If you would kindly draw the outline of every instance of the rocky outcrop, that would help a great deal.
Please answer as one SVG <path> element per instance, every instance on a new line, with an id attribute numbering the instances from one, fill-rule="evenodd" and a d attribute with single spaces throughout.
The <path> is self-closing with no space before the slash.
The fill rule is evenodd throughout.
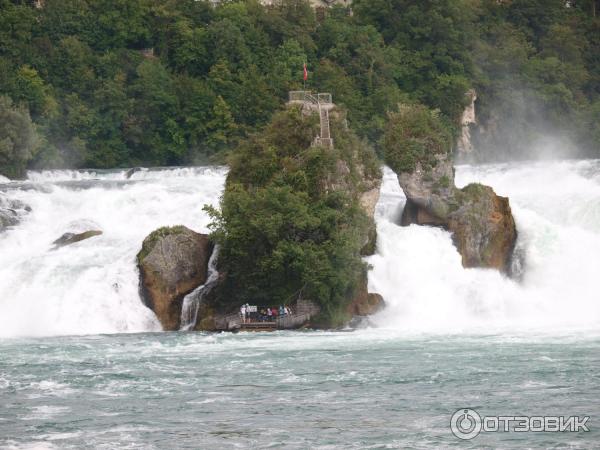
<path id="1" fill-rule="evenodd" d="M 398 180 L 408 200 L 402 219 L 402 224 L 407 225 L 411 223 L 416 223 L 428 225 L 442 225 L 446 223 L 450 212 L 450 206 L 449 199 L 453 197 L 456 190 L 454 183 L 454 171 L 452 163 L 445 155 L 436 155 L 437 162 L 434 167 L 426 169 L 422 167 L 421 163 L 417 163 L 414 171 L 398 173 Z"/>
<path id="2" fill-rule="evenodd" d="M 373 315 L 381 310 L 386 306 L 383 298 L 380 294 L 368 292 L 368 283 L 366 273 L 364 277 L 361 281 L 354 298 L 347 308 L 347 312 L 350 317 L 365 316 Z"/>
<path id="3" fill-rule="evenodd" d="M 517 237 L 516 225 L 510 207 L 508 198 L 496 195 L 492 188 L 478 184 L 470 184 L 455 194 L 458 201 L 458 209 L 450 213 L 447 227 L 453 234 L 453 241 L 462 257 L 462 263 L 464 267 L 484 267 L 497 269 L 510 275 L 511 260 Z"/>
<path id="4" fill-rule="evenodd" d="M 461 134 L 458 140 L 457 147 L 459 154 L 466 155 L 473 153 L 474 148 L 471 139 L 471 125 L 476 124 L 477 123 L 476 118 L 475 102 L 477 99 L 477 95 L 475 89 L 470 89 L 466 94 L 468 101 L 468 103 L 463 112 L 461 119 Z"/>
<path id="5" fill-rule="evenodd" d="M 207 278 L 208 264 L 213 247 L 207 236 L 193 231 L 183 226 L 159 228 L 146 238 L 137 257 L 140 274 L 140 293 L 145 304 L 154 311 L 162 325 L 164 330 L 179 330 L 183 297 L 198 287 L 204 284 Z"/>
<path id="6" fill-rule="evenodd" d="M 101 235 L 104 233 L 99 230 L 89 230 L 84 232 L 78 233 L 73 233 L 69 232 L 65 233 L 59 238 L 53 242 L 54 248 L 52 249 L 57 249 L 66 246 L 88 239 L 95 236 Z"/>
<path id="7" fill-rule="evenodd" d="M 125 173 L 125 178 L 128 179 L 129 179 L 136 173 L 143 170 L 142 169 L 141 167 L 135 167 L 130 169 Z"/>
<path id="8" fill-rule="evenodd" d="M 347 192 L 358 196 L 358 200 L 361 207 L 367 216 L 369 221 L 368 226 L 363 236 L 363 245 L 361 251 L 361 256 L 369 256 L 374 254 L 376 248 L 377 234 L 376 226 L 374 218 L 376 206 L 380 197 L 381 179 L 381 174 L 377 171 L 375 175 L 367 171 L 356 154 L 355 157 L 355 168 L 357 175 L 358 183 L 352 182 L 353 178 L 347 162 L 339 159 L 336 164 L 336 170 L 332 173 L 327 181 L 327 189 L 330 191 Z"/>
<path id="9" fill-rule="evenodd" d="M 403 225 L 417 224 L 422 225 L 441 226 L 453 233 L 453 241 L 462 257 L 463 267 L 475 267 L 494 268 L 509 274 L 511 259 L 517 236 L 516 228 L 508 199 L 496 195 L 492 188 L 478 184 L 471 184 L 462 189 L 457 189 L 454 184 L 454 170 L 451 163 L 446 156 L 437 156 L 438 163 L 431 170 L 423 170 L 419 163 L 413 173 L 399 173 L 398 178 L 401 186 L 405 193 L 407 200 L 401 221 Z"/>
<path id="10" fill-rule="evenodd" d="M 22 217 L 31 211 L 31 208 L 27 205 L 19 200 L 11 199 L 0 193 L 0 233 L 3 232 L 6 228 L 17 225 L 20 221 Z"/>
<path id="11" fill-rule="evenodd" d="M 376 248 L 377 234 L 375 220 L 375 214 L 376 206 L 379 200 L 382 180 L 382 174 L 378 166 L 373 168 L 373 160 L 366 158 L 364 154 L 360 154 L 359 149 L 355 149 L 348 160 L 340 159 L 336 160 L 335 169 L 324 179 L 324 189 L 329 192 L 342 192 L 347 193 L 352 197 L 356 196 L 360 206 L 367 216 L 369 221 L 368 226 L 363 236 L 363 245 L 361 251 L 361 256 L 369 256 L 374 254 Z M 332 126 L 341 126 L 344 131 L 349 131 L 344 114 L 340 111 L 334 108 L 331 112 Z M 342 130 L 336 130 L 338 137 Z"/>

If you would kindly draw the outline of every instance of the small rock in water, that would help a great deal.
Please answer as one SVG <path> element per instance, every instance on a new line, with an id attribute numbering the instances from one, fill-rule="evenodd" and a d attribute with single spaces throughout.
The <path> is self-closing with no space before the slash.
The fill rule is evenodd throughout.
<path id="1" fill-rule="evenodd" d="M 125 174 L 125 178 L 128 179 L 130 179 L 133 175 L 135 173 L 142 170 L 142 168 L 140 167 L 136 167 L 129 169 Z"/>
<path id="2" fill-rule="evenodd" d="M 0 232 L 4 231 L 8 227 L 17 225 L 20 221 L 21 217 L 28 213 L 32 210 L 30 206 L 19 200 L 10 199 L 3 195 L 0 195 Z"/>
<path id="3" fill-rule="evenodd" d="M 57 249 L 92 237 L 103 234 L 103 232 L 99 230 L 90 230 L 80 233 L 65 233 L 59 238 L 53 242 L 54 248 L 52 249 Z"/>

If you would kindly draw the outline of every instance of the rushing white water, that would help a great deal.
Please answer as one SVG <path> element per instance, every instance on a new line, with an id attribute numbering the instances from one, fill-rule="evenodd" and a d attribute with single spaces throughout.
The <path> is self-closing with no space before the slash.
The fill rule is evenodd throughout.
<path id="1" fill-rule="evenodd" d="M 145 236 L 160 226 L 182 224 L 200 232 L 206 232 L 209 219 L 202 209 L 204 204 L 217 204 L 224 184 L 225 170 L 217 168 L 174 168 L 139 171 L 126 181 L 125 171 L 61 171 L 29 172 L 29 181 L 4 184 L 0 187 L 11 198 L 21 200 L 33 209 L 20 224 L 0 234 L 0 336 L 87 334 L 161 330 L 153 313 L 142 304 L 138 292 L 138 274 L 134 260 Z M 57 250 L 51 250 L 51 243 L 66 232 L 100 228 L 103 234 Z"/>
<path id="2" fill-rule="evenodd" d="M 184 297 L 182 306 L 180 330 L 184 331 L 188 331 L 193 329 L 196 324 L 199 308 L 203 299 L 207 293 L 209 293 L 216 283 L 218 279 L 219 273 L 217 270 L 219 247 L 218 245 L 214 248 L 208 263 L 208 272 L 206 282 Z"/>
<path id="3" fill-rule="evenodd" d="M 498 194 L 509 196 L 519 232 L 518 250 L 524 254 L 524 273 L 521 281 L 510 280 L 493 270 L 463 269 L 449 233 L 437 228 L 395 225 L 405 199 L 392 172 L 386 169 L 377 215 L 379 236 L 377 254 L 368 259 L 373 268 L 369 275 L 370 290 L 382 294 L 389 306 L 372 320 L 378 327 L 399 332 L 455 333 L 518 331 L 550 332 L 600 330 L 600 161 L 557 162 L 457 167 L 457 180 L 460 186 L 476 180 L 493 186 Z M 32 207 L 18 225 L 0 234 L 0 337 L 131 332 L 160 330 L 160 324 L 139 298 L 135 257 L 145 236 L 160 226 L 182 224 L 204 233 L 209 220 L 201 208 L 205 203 L 216 204 L 223 189 L 226 170 L 212 168 L 175 168 L 138 171 L 127 181 L 124 171 L 54 171 L 29 173 L 29 182 L 0 182 L 0 190 Z M 65 232 L 101 229 L 104 234 L 54 251 L 50 244 Z"/>
<path id="4" fill-rule="evenodd" d="M 368 260 L 373 267 L 370 276 L 370 290 L 382 294 L 389 307 L 373 320 L 380 326 L 411 332 L 492 332 L 506 330 L 516 331 L 557 332 L 579 330 L 600 331 L 600 161 L 563 161 L 512 165 L 458 166 L 457 183 L 461 186 L 471 182 L 481 182 L 492 186 L 498 194 L 509 197 L 519 233 L 518 250 L 524 254 L 524 274 L 520 282 L 509 279 L 492 270 L 462 268 L 460 256 L 452 244 L 450 234 L 440 229 L 416 226 L 400 227 L 396 223 L 404 198 L 393 173 L 386 169 L 381 199 L 378 206 L 378 253 Z"/>

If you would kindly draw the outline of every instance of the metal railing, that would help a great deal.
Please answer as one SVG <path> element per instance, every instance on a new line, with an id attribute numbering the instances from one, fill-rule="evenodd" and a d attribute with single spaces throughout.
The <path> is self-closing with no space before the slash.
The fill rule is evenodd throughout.
<path id="1" fill-rule="evenodd" d="M 310 91 L 289 91 L 289 102 L 305 102 L 317 105 L 322 104 L 327 105 L 332 104 L 332 95 L 329 93 L 317 93 L 315 94 Z"/>
<path id="2" fill-rule="evenodd" d="M 308 314 L 290 314 L 292 315 L 279 316 L 276 321 L 277 323 L 277 327 L 283 329 L 288 329 L 300 327 L 310 320 L 311 316 Z"/>
<path id="3" fill-rule="evenodd" d="M 314 144 L 333 148 L 333 140 L 331 139 L 329 117 L 329 110 L 333 107 L 332 96 L 330 93 L 318 93 L 314 94 L 309 91 L 289 91 L 289 103 L 303 103 L 303 108 L 307 108 L 312 111 L 318 111 L 320 116 L 320 125 L 321 131 L 319 136 L 315 139 Z"/>
<path id="4" fill-rule="evenodd" d="M 318 94 L 317 95 L 317 99 L 319 104 L 332 104 L 332 95 L 329 93 L 320 93 Z"/>

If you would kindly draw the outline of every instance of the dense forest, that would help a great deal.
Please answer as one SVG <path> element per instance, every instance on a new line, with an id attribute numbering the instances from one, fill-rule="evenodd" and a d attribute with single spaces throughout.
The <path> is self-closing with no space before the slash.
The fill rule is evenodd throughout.
<path id="1" fill-rule="evenodd" d="M 10 177 L 22 176 L 25 168 L 80 167 L 101 168 L 138 165 L 174 165 L 218 161 L 242 139 L 264 126 L 285 101 L 289 90 L 302 88 L 303 63 L 307 63 L 309 72 L 308 89 L 331 92 L 336 102 L 347 109 L 350 126 L 379 150 L 387 113 L 401 103 L 419 103 L 437 110 L 455 132 L 466 101 L 465 92 L 474 86 L 478 94 L 477 105 L 480 125 L 473 133 L 479 148 L 518 157 L 528 145 L 549 134 L 566 138 L 583 155 L 600 156 L 600 21 L 597 0 L 355 0 L 352 9 L 337 7 L 316 14 L 305 0 L 282 0 L 267 8 L 255 0 L 213 2 L 190 0 L 48 0 L 41 2 L 0 0 L 0 173 Z"/>

